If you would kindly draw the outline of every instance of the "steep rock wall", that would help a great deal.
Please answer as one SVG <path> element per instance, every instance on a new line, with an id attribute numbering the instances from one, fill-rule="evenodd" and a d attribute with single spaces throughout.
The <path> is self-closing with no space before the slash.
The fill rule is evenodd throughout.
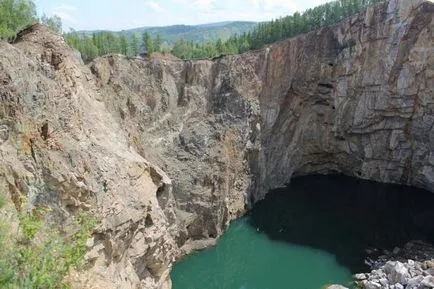
<path id="1" fill-rule="evenodd" d="M 260 81 L 257 77 L 253 67 L 254 63 L 248 64 L 244 58 L 236 57 L 219 62 L 201 61 L 192 62 L 157 60 L 148 62 L 141 59 L 129 59 L 119 56 L 110 56 L 96 60 L 90 68 L 97 76 L 102 95 L 107 106 L 128 134 L 130 145 L 134 147 L 147 159 L 156 164 L 167 172 L 173 183 L 173 193 L 177 206 L 177 220 L 180 233 L 177 238 L 178 244 L 187 251 L 211 245 L 229 222 L 243 213 L 251 180 L 251 175 L 246 157 L 249 153 L 249 147 L 260 146 L 260 139 L 251 140 L 253 135 L 251 126 L 259 125 L 259 107 L 256 95 L 260 89 Z M 242 83 L 242 79 L 254 79 L 246 84 Z"/>
<path id="2" fill-rule="evenodd" d="M 256 196 L 261 197 L 268 188 L 287 182 L 291 175 L 331 171 L 377 181 L 412 185 L 433 191 L 433 153 L 434 149 L 433 110 L 434 106 L 433 85 L 433 4 L 429 2 L 413 1 L 390 1 L 370 8 L 366 12 L 331 28 L 326 28 L 271 46 L 265 58 L 265 70 L 262 80 L 264 88 L 259 95 L 262 123 L 262 154 L 259 167 L 261 175 Z"/>
<path id="3" fill-rule="evenodd" d="M 262 198 L 268 189 L 289 182 L 291 176 L 319 172 L 338 172 L 353 176 L 385 182 L 406 184 L 433 190 L 433 51 L 433 3 L 420 1 L 391 1 L 371 7 L 358 16 L 347 19 L 336 26 L 322 29 L 271 45 L 263 50 L 227 57 L 214 61 L 173 61 L 161 59 L 146 62 L 113 56 L 98 60 L 91 65 L 106 95 L 117 96 L 105 99 L 109 108 L 122 119 L 123 127 L 139 137 L 143 154 L 160 164 L 182 187 L 189 174 L 172 173 L 169 159 L 186 161 L 178 152 L 202 163 L 190 149 L 194 147 L 204 152 L 212 151 L 209 145 L 183 135 L 194 130 L 190 124 L 202 126 L 204 122 L 212 123 L 212 129 L 195 132 L 205 138 L 226 127 L 244 127 L 239 132 L 240 148 L 243 152 L 238 156 L 248 162 L 248 173 L 253 176 L 249 191 L 253 201 Z M 176 152 L 170 156 L 166 153 L 168 149 Z M 176 163 L 174 170 L 184 165 Z M 136 114 L 141 110 L 145 117 Z"/>
<path id="4" fill-rule="evenodd" d="M 392 0 L 378 5 L 333 27 L 328 27 L 271 45 L 262 50 L 221 58 L 214 61 L 181 61 L 162 57 L 142 59 L 113 55 L 97 59 L 86 68 L 59 37 L 37 25 L 21 34 L 15 44 L 1 43 L 0 58 L 1 101 L 0 106 L 0 149 L 1 155 L 0 188 L 11 196 L 11 203 L 20 195 L 28 196 L 31 205 L 41 204 L 51 206 L 60 224 L 64 224 L 79 211 L 86 210 L 102 219 L 86 257 L 93 266 L 88 274 L 82 273 L 73 278 L 77 288 L 88 286 L 111 288 L 170 288 L 169 269 L 174 260 L 194 250 L 212 245 L 231 220 L 239 216 L 270 189 L 288 182 L 293 175 L 336 172 L 373 180 L 411 185 L 434 191 L 434 63 L 433 22 L 434 4 L 429 2 Z"/>
<path id="5" fill-rule="evenodd" d="M 63 232 L 70 233 L 72 220 L 80 212 L 87 212 L 100 221 L 89 244 L 89 251 L 85 260 L 95 268 L 91 272 L 70 276 L 75 288 L 136 288 L 139 284 L 144 288 L 170 288 L 169 270 L 170 265 L 179 253 L 171 232 L 177 230 L 173 227 L 174 209 L 171 197 L 171 181 L 163 171 L 147 161 L 128 145 L 126 134 L 104 106 L 93 82 L 93 76 L 61 38 L 42 26 L 36 25 L 21 33 L 13 45 L 4 42 L 0 43 L 0 149 L 0 193 L 9 197 L 9 206 L 0 212 L 4 217 L 14 221 L 14 208 L 30 210 L 35 206 L 49 207 L 52 211 L 46 220 Z M 161 196 L 168 199 L 164 207 L 159 203 Z"/>

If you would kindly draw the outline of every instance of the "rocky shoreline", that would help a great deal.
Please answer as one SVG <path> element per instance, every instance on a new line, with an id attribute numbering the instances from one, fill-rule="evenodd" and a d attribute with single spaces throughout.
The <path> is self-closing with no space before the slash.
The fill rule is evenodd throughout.
<path id="1" fill-rule="evenodd" d="M 411 241 L 401 248 L 396 247 L 392 252 L 386 251 L 374 260 L 368 258 L 364 261 L 373 269 L 368 273 L 360 273 L 353 276 L 355 280 L 352 288 L 369 289 L 430 289 L 434 288 L 434 247 L 430 244 L 420 241 Z M 331 285 L 326 289 L 349 289 L 341 285 Z"/>
<path id="2" fill-rule="evenodd" d="M 396 248 L 391 252 L 386 251 L 384 255 L 379 256 L 376 261 L 371 261 L 370 265 L 373 270 L 367 274 L 356 274 L 355 277 L 358 288 L 375 289 L 379 288 L 402 289 L 427 289 L 434 288 L 434 248 L 429 244 L 419 241 L 413 241 L 408 243 L 402 248 Z"/>
<path id="3" fill-rule="evenodd" d="M 396 289 L 429 289 L 434 288 L 434 259 L 429 260 L 422 262 L 409 259 L 408 261 L 403 263 L 399 261 L 389 261 L 378 269 L 374 270 L 367 274 L 355 274 L 356 280 L 357 288 L 375 289 L 379 288 Z"/>

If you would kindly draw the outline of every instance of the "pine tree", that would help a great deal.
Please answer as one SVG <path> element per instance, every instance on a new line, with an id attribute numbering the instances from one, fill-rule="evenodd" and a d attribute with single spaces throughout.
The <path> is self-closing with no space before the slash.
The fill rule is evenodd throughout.
<path id="1" fill-rule="evenodd" d="M 87 63 L 91 61 L 98 56 L 99 52 L 97 47 L 94 44 L 92 40 L 93 39 L 88 36 L 84 36 L 79 45 L 78 50 L 80 51 L 82 58 L 85 63 Z"/>
<path id="2" fill-rule="evenodd" d="M 218 39 L 216 43 L 216 48 L 218 55 L 222 55 L 224 52 L 224 47 L 223 43 L 221 39 Z"/>
<path id="3" fill-rule="evenodd" d="M 153 41 L 150 34 L 148 32 L 144 32 L 142 35 L 142 37 L 144 48 L 149 55 L 153 53 L 154 51 Z"/>
<path id="4" fill-rule="evenodd" d="M 162 39 L 161 38 L 160 34 L 158 34 L 154 40 L 153 45 L 153 50 L 156 52 L 161 52 Z"/>
<path id="5" fill-rule="evenodd" d="M 137 56 L 140 52 L 140 48 L 139 41 L 135 33 L 133 33 L 130 40 L 130 47 L 131 55 L 133 56 Z"/>
<path id="6" fill-rule="evenodd" d="M 119 37 L 120 51 L 121 54 L 125 55 L 129 55 L 129 46 L 127 37 L 123 34 L 122 33 Z"/>

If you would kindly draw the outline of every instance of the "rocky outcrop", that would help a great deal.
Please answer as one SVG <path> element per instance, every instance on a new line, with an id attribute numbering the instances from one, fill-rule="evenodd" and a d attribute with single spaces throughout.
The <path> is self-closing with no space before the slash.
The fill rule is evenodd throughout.
<path id="1" fill-rule="evenodd" d="M 411 289 L 416 288 L 420 289 L 431 288 L 434 286 L 430 283 L 433 279 L 434 267 L 434 250 L 431 245 L 420 241 L 410 241 L 402 248 L 394 248 L 393 252 L 385 252 L 385 254 L 380 256 L 374 261 L 367 262 L 373 270 L 369 273 L 354 274 L 354 277 L 357 288 L 380 288 L 401 289 L 406 288 Z"/>
<path id="2" fill-rule="evenodd" d="M 370 274 L 357 274 L 358 282 L 360 288 L 372 289 L 379 288 L 402 289 L 406 288 L 411 289 L 428 289 L 434 287 L 434 276 L 432 276 L 434 265 L 434 261 L 416 262 L 412 260 L 408 260 L 405 264 L 398 261 L 390 261 L 380 268 L 371 272 Z"/>
<path id="3" fill-rule="evenodd" d="M 174 260 L 194 250 L 212 245 L 231 220 L 241 215 L 272 188 L 290 181 L 293 175 L 337 172 L 366 179 L 411 185 L 434 191 L 434 96 L 433 20 L 434 6 L 431 2 L 392 0 L 374 7 L 333 27 L 328 27 L 271 45 L 262 50 L 221 58 L 214 61 L 184 61 L 160 58 L 144 59 L 114 55 L 99 58 L 86 67 L 60 37 L 39 26 L 34 26 L 20 34 L 16 43 L 0 43 L 0 188 L 9 194 L 12 203 L 20 200 L 21 195 L 27 196 L 30 205 L 44 205 L 53 208 L 52 220 L 63 226 L 80 211 L 89 211 L 102 221 L 96 230 L 87 257 L 91 270 L 72 278 L 79 289 L 88 286 L 103 288 L 170 288 L 168 273 Z"/>
<path id="4" fill-rule="evenodd" d="M 20 209 L 22 200 L 27 198 L 29 210 L 33 206 L 50 207 L 52 212 L 48 221 L 56 225 L 63 231 L 68 231 L 70 222 L 78 212 L 89 212 L 102 222 L 94 233 L 94 238 L 88 242 L 91 247 L 86 259 L 95 268 L 89 276 L 81 276 L 74 281 L 77 288 L 134 288 L 140 284 L 145 288 L 170 288 L 170 281 L 168 277 L 170 265 L 177 255 L 177 246 L 172 236 L 175 207 L 171 198 L 172 188 L 171 181 L 163 171 L 147 161 L 129 146 L 126 135 L 116 120 L 107 110 L 93 82 L 93 76 L 61 38 L 42 27 L 37 25 L 22 33 L 13 45 L 4 42 L 0 43 L 0 123 L 1 131 L 0 154 L 0 192 L 9 196 L 11 204 Z M 163 206 L 162 199 L 167 199 Z"/>
<path id="5" fill-rule="evenodd" d="M 121 57 L 113 56 L 97 60 L 92 67 L 107 95 L 115 95 L 115 99 L 105 98 L 106 104 L 122 119 L 124 127 L 133 130 L 142 150 L 146 151 L 142 143 L 165 140 L 161 153 L 155 153 L 153 146 L 144 155 L 168 155 L 167 150 L 183 151 L 190 155 L 204 155 L 193 150 L 212 151 L 211 144 L 184 134 L 193 129 L 189 123 L 194 122 L 196 135 L 210 136 L 209 131 L 222 131 L 218 125 L 245 128 L 236 134 L 246 154 L 238 156 L 249 162 L 248 168 L 254 180 L 252 196 L 254 200 L 262 198 L 268 189 L 289 181 L 291 176 L 319 172 L 339 172 L 358 177 L 386 182 L 406 184 L 433 190 L 433 141 L 432 50 L 432 3 L 418 1 L 392 1 L 369 8 L 365 13 L 342 22 L 335 27 L 329 27 L 272 45 L 263 50 L 220 59 L 215 62 L 203 61 L 184 62 L 127 60 Z M 213 128 L 198 123 L 212 124 Z M 168 162 L 166 156 L 160 162 Z"/>

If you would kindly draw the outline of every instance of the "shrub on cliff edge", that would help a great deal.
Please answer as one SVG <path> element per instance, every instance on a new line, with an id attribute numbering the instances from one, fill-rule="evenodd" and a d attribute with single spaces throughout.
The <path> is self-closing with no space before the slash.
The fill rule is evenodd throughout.
<path id="1" fill-rule="evenodd" d="M 64 278 L 73 267 L 79 269 L 86 251 L 86 242 L 91 236 L 91 232 L 96 223 L 94 219 L 90 218 L 83 214 L 78 215 L 76 219 L 75 224 L 77 231 L 67 239 L 56 230 L 46 227 L 43 220 L 47 210 L 39 208 L 29 213 L 19 213 L 18 217 L 19 223 L 16 229 L 6 220 L 5 214 L 0 213 L 0 288 L 9 289 L 48 289 L 69 288 L 68 284 L 64 282 Z M 5 201 L 0 201 L 0 205 L 4 205 Z"/>

